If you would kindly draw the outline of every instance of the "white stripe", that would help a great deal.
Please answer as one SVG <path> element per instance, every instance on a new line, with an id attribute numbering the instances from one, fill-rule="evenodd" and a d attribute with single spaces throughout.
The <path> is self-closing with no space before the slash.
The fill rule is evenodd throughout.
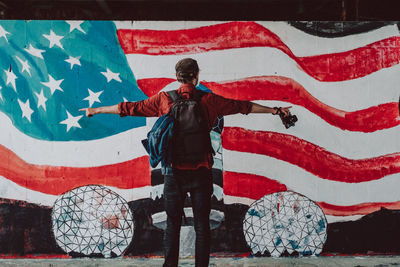
<path id="1" fill-rule="evenodd" d="M 250 206 L 250 205 L 257 200 L 254 199 L 246 198 L 227 195 L 225 195 L 224 198 L 224 204 L 241 204 Z M 341 216 L 339 216 L 325 215 L 326 218 L 328 223 L 340 222 L 347 221 L 354 221 L 359 219 L 363 217 L 364 215 Z"/>
<path id="2" fill-rule="evenodd" d="M 25 201 L 31 203 L 39 205 L 51 207 L 54 203 L 57 197 L 58 196 L 46 194 L 36 191 L 28 189 L 17 184 L 0 175 L 0 198 L 4 198 L 9 199 Z"/>
<path id="3" fill-rule="evenodd" d="M 10 199 L 24 201 L 34 204 L 50 207 L 52 207 L 58 196 L 44 193 L 28 189 L 13 182 L 2 176 L 0 176 L 0 198 Z M 122 197 L 128 202 L 146 198 L 150 198 L 150 195 L 152 187 L 150 186 L 146 186 L 138 188 L 130 189 L 120 189 L 115 187 L 109 186 L 105 186 L 115 192 Z"/>
<path id="4" fill-rule="evenodd" d="M 224 195 L 224 204 L 228 205 L 231 204 L 236 204 L 236 203 L 250 206 L 252 203 L 256 201 L 256 199 L 254 199 L 243 197 L 234 196 L 228 195 Z"/>
<path id="5" fill-rule="evenodd" d="M 328 222 L 329 223 L 341 222 L 348 221 L 356 221 L 362 218 L 364 215 L 345 216 L 339 216 L 325 215 Z"/>
<path id="6" fill-rule="evenodd" d="M 159 184 L 161 185 L 151 186 L 146 186 L 138 188 L 130 189 L 122 189 L 110 186 L 106 186 L 118 194 L 122 197 L 128 202 L 146 198 L 152 198 L 153 200 L 157 198 L 153 196 L 155 191 L 161 191 L 162 192 L 164 184 Z M 213 186 L 214 190 L 212 195 L 216 197 L 218 201 L 222 200 L 223 196 L 223 189 L 219 186 L 215 184 Z M 160 198 L 163 194 L 159 194 L 158 197 Z"/>
<path id="7" fill-rule="evenodd" d="M 400 200 L 400 194 L 392 188 L 398 188 L 400 185 L 400 173 L 387 176 L 379 180 L 359 183 L 348 183 L 332 181 L 320 178 L 308 172 L 301 168 L 286 162 L 267 156 L 233 151 L 224 149 L 223 153 L 224 161 L 224 171 L 229 171 L 243 173 L 248 173 L 263 176 L 273 179 L 287 186 L 288 189 L 304 195 L 316 202 L 326 202 L 330 204 L 343 206 L 348 205 L 354 205 L 367 202 L 394 202 Z"/>
<path id="8" fill-rule="evenodd" d="M 39 205 L 52 207 L 55 201 L 58 196 L 46 194 L 28 189 L 21 186 L 1 176 L 0 177 L 0 198 L 19 200 Z M 115 187 L 107 186 L 112 190 L 122 197 L 128 202 L 146 198 L 150 198 L 152 187 L 148 186 L 132 189 L 120 189 Z M 227 204 L 239 203 L 247 205 L 251 205 L 255 200 L 247 198 L 224 195 L 224 203 Z M 349 218 L 358 216 L 327 216 L 328 222 L 333 222 L 331 218 L 336 218 L 339 220 L 349 220 Z M 354 191 L 351 188 L 349 194 L 359 193 L 361 194 L 364 192 Z M 376 192 L 386 192 L 388 191 L 378 191 L 381 189 L 377 187 Z M 331 188 L 332 191 L 341 192 L 334 188 Z M 326 185 L 329 191 L 330 186 Z M 323 195 L 325 192 L 319 192 Z M 371 191 L 370 194 L 375 195 Z M 388 201 L 387 197 L 384 201 Z M 305 196 L 310 197 L 310 194 Z M 304 192 L 297 192 L 304 194 Z M 398 186 L 398 184 L 392 186 Z M 374 188 L 374 185 L 370 186 Z M 313 199 L 315 201 L 319 201 L 314 199 Z"/>
<path id="9" fill-rule="evenodd" d="M 257 23 L 259 23 L 273 32 L 288 46 L 295 55 L 299 57 L 317 55 L 350 51 L 356 48 L 365 46 L 372 43 L 394 36 L 399 36 L 399 32 L 396 24 L 385 26 L 378 29 L 363 33 L 347 35 L 347 36 L 331 38 L 320 37 L 308 34 L 292 26 L 285 22 L 270 22 L 262 21 Z"/>
<path id="10" fill-rule="evenodd" d="M 147 198 L 151 198 L 150 197 L 152 190 L 152 186 L 146 186 L 137 188 L 129 189 L 121 189 L 114 187 L 110 186 L 106 186 L 116 193 L 122 197 L 128 202 L 134 201 Z"/>
<path id="11" fill-rule="evenodd" d="M 370 133 L 364 133 L 349 131 L 345 131 L 324 121 L 318 116 L 312 113 L 303 107 L 294 105 L 291 109 L 291 113 L 297 116 L 298 120 L 293 127 L 286 129 L 283 125 L 279 117 L 268 114 L 231 115 L 224 117 L 224 127 L 241 127 L 246 129 L 264 131 L 269 131 L 292 135 L 326 149 L 328 151 L 350 159 L 362 159 L 376 157 L 400 152 L 400 142 L 397 142 L 400 131 L 400 126 L 395 127 Z M 290 103 L 275 101 L 256 101 L 257 103 L 271 107 L 278 106 L 291 106 Z"/>
<path id="12" fill-rule="evenodd" d="M 115 25 L 117 29 L 133 29 L 156 30 L 173 30 L 190 29 L 198 27 L 208 26 L 217 24 L 224 23 L 224 21 L 114 21 Z"/>
<path id="13" fill-rule="evenodd" d="M 373 43 L 380 40 L 399 35 L 398 29 L 396 25 L 388 25 L 372 31 L 340 37 L 330 38 L 320 37 L 308 34 L 284 22 L 258 21 L 257 23 L 276 34 L 292 51 L 297 56 L 308 56 L 347 51 Z M 224 23 L 228 21 L 141 21 L 115 21 L 116 29 L 134 29 L 157 30 L 174 30 L 191 29 Z"/>
<path id="14" fill-rule="evenodd" d="M 16 128 L 5 114 L 0 112 L 0 123 L 1 127 L 0 136 L 0 144 L 11 150 L 26 162 L 34 164 L 60 166 L 79 167 L 85 167 L 98 166 L 124 162 L 147 154 L 141 142 L 146 136 L 148 129 L 146 126 L 132 129 L 110 137 L 91 141 L 81 141 L 59 142 L 37 140 L 22 133 Z"/>
<path id="15" fill-rule="evenodd" d="M 400 82 L 400 64 L 384 69 L 361 78 L 340 82 L 320 82 L 311 77 L 299 68 L 296 62 L 279 50 L 272 48 L 244 48 L 229 50 L 209 52 L 200 54 L 179 56 L 172 55 L 160 56 L 155 56 L 131 54 L 127 55 L 128 62 L 134 74 L 136 79 L 153 78 L 171 78 L 175 79 L 175 74 L 174 67 L 177 61 L 185 57 L 191 56 L 198 61 L 200 68 L 200 80 L 211 81 L 225 81 L 241 79 L 254 76 L 272 75 L 288 77 L 299 83 L 314 97 L 320 101 L 330 106 L 347 111 L 352 111 L 366 108 L 389 102 L 397 102 L 399 96 L 397 87 Z"/>
<path id="16" fill-rule="evenodd" d="M 163 212 L 159 212 L 152 215 L 152 220 L 153 224 L 158 224 L 164 222 L 166 222 L 167 216 L 166 211 L 161 211 Z M 224 213 L 218 210 L 212 209 L 210 213 L 210 220 L 212 220 L 216 222 L 222 222 L 224 218 Z M 192 218 L 195 216 L 194 215 L 192 207 L 188 207 L 184 208 L 184 211 L 186 218 Z"/>
<path id="17" fill-rule="evenodd" d="M 164 183 L 153 186 L 152 187 L 152 192 L 150 196 L 153 200 L 155 200 L 163 197 L 164 189 Z M 223 198 L 223 188 L 216 184 L 213 184 L 213 192 L 212 196 L 213 196 L 219 201 L 221 201 Z"/>

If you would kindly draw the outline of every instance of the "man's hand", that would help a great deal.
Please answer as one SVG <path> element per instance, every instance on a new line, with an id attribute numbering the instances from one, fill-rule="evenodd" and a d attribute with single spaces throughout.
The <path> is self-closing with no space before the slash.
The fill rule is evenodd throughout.
<path id="1" fill-rule="evenodd" d="M 274 115 L 276 115 L 283 114 L 285 117 L 289 115 L 290 114 L 290 110 L 288 109 L 292 108 L 292 106 L 286 107 L 279 107 L 281 108 L 275 107 L 273 108 L 265 106 L 255 103 L 252 102 L 252 105 L 250 113 L 270 113 Z"/>
<path id="2" fill-rule="evenodd" d="M 289 116 L 290 112 L 290 108 L 292 108 L 292 106 L 288 106 L 290 107 L 282 107 L 278 108 L 276 107 L 274 108 L 275 112 L 273 112 L 273 115 L 279 115 L 281 112 L 284 116 L 285 117 Z"/>
<path id="3" fill-rule="evenodd" d="M 103 106 L 95 108 L 83 108 L 78 111 L 83 111 L 85 112 L 87 117 L 91 117 L 94 115 L 102 113 L 116 114 L 120 114 L 119 113 L 118 103 L 117 105 L 109 106 Z"/>
<path id="4" fill-rule="evenodd" d="M 97 108 L 83 108 L 78 111 L 83 111 L 85 112 L 87 117 L 91 117 L 96 114 L 97 114 L 96 109 Z"/>

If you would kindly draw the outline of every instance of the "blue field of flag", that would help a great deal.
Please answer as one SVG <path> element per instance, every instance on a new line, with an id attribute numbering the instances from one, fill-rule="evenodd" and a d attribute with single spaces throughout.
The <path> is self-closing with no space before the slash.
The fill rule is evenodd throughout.
<path id="1" fill-rule="evenodd" d="M 0 21 L 0 111 L 11 119 L 17 129 L 32 137 L 45 140 L 65 141 L 72 140 L 88 140 L 102 138 L 125 131 L 129 129 L 145 125 L 145 118 L 135 117 L 120 118 L 119 116 L 106 114 L 88 118 L 79 109 L 87 107 L 93 107 L 116 104 L 125 101 L 139 101 L 148 97 L 139 89 L 122 49 L 119 44 L 114 23 L 110 21 Z"/>

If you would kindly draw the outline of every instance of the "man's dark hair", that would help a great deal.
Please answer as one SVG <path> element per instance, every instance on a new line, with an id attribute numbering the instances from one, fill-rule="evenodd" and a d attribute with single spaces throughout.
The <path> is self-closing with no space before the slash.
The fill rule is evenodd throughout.
<path id="1" fill-rule="evenodd" d="M 177 62 L 176 66 L 175 67 L 176 72 L 177 80 L 182 83 L 190 83 L 197 75 L 199 71 L 199 67 L 198 66 L 197 61 L 191 58 L 186 58 Z"/>

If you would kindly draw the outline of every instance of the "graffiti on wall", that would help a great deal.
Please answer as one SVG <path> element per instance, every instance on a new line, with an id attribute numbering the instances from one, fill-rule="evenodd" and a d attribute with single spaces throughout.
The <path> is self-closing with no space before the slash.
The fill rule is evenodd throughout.
<path id="1" fill-rule="evenodd" d="M 143 100 L 161 91 L 176 89 L 174 65 L 182 57 L 194 57 L 200 65 L 200 82 L 196 88 L 231 98 L 254 101 L 269 106 L 293 106 L 292 111 L 299 119 L 295 127 L 286 129 L 277 118 L 262 114 L 236 115 L 219 118 L 211 133 L 213 148 L 217 151 L 213 168 L 214 188 L 210 221 L 212 230 L 212 253 L 243 255 L 279 255 L 353 253 L 399 253 L 400 247 L 391 237 L 400 233 L 396 225 L 400 218 L 400 199 L 397 189 L 400 170 L 399 115 L 399 59 L 400 35 L 397 23 L 271 22 L 215 22 L 1 21 L 0 26 L 0 125 L 0 255 L 105 256 L 162 255 L 162 236 L 166 218 L 162 203 L 163 180 L 159 168 L 151 168 L 141 142 L 155 118 L 124 117 L 108 114 L 87 118 L 78 110 L 82 108 Z M 189 196 L 184 208 L 189 221 L 182 228 L 181 255 L 193 255 L 194 235 Z"/>

